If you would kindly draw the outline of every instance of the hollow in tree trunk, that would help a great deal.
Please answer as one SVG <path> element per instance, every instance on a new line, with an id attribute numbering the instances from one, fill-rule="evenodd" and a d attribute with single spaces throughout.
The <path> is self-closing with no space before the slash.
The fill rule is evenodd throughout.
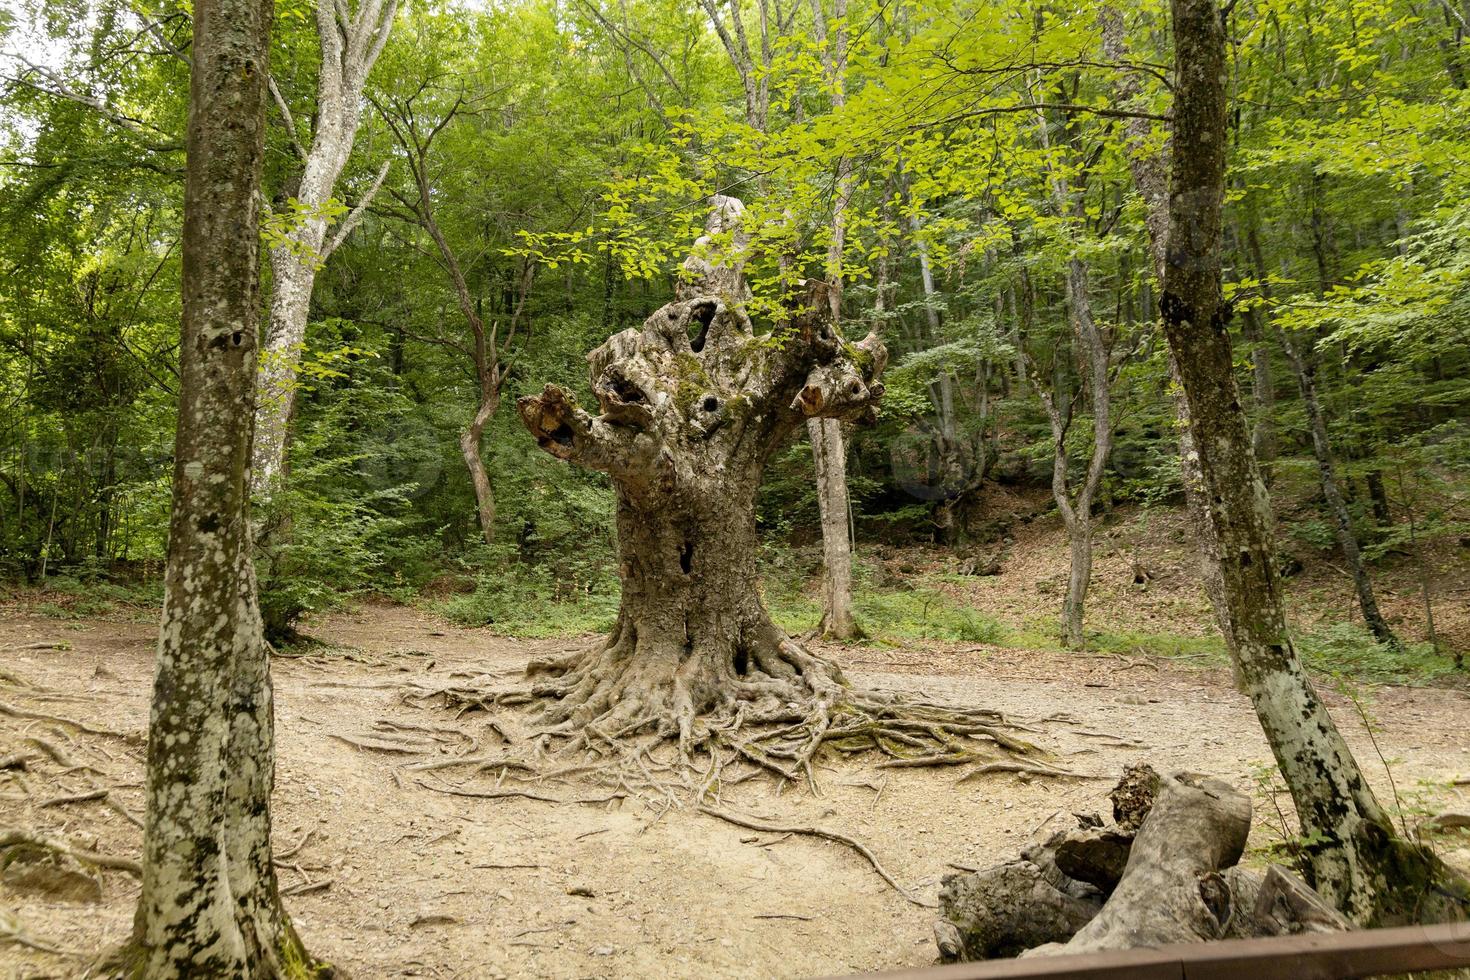
<path id="1" fill-rule="evenodd" d="M 594 417 L 555 384 L 517 401 L 518 414 L 541 448 L 560 459 L 609 474 L 615 489 L 623 602 L 611 636 L 591 648 L 528 665 L 529 684 L 487 688 L 474 681 L 434 690 L 455 711 L 539 702 L 538 731 L 570 748 L 586 746 L 600 762 L 576 770 L 610 768 L 619 790 L 695 788 L 688 776 L 696 752 L 710 757 L 700 773 L 700 797 L 719 785 L 727 766 L 750 766 L 815 785 L 813 762 L 825 745 L 842 752 L 881 751 L 892 766 L 943 765 L 994 761 L 996 753 L 1028 754 L 1034 748 L 1011 736 L 1000 713 L 851 686 L 836 665 L 807 651 L 772 622 L 759 592 L 755 498 L 771 454 L 809 418 L 867 423 L 874 419 L 887 352 L 875 334 L 853 344 L 835 330 L 826 283 L 808 283 L 805 305 L 787 310 L 769 332 L 757 334 L 742 305 L 749 294 L 742 277 L 738 233 L 730 260 L 690 258 L 675 298 L 637 327 L 618 333 L 589 355 L 591 384 L 601 412 Z M 712 235 L 743 210 L 739 201 L 717 195 L 709 226 Z M 672 765 L 650 753 L 664 739 L 678 739 L 679 761 Z M 535 758 L 517 758 L 516 771 L 539 772 Z M 1026 772 L 1066 775 L 1050 766 L 1026 764 Z M 649 770 L 675 774 L 672 785 Z"/>
<path id="2" fill-rule="evenodd" d="M 559 676 L 542 690 L 560 699 L 550 718 L 571 730 L 592 724 L 608 734 L 654 727 L 690 741 L 696 717 L 749 703 L 754 717 L 784 715 L 792 699 L 831 706 L 839 699 L 845 682 L 838 668 L 805 652 L 772 623 L 757 590 L 755 497 L 769 455 L 808 418 L 862 421 L 873 417 L 887 352 L 874 335 L 854 345 L 835 333 L 823 284 L 812 284 L 809 304 L 770 333 L 757 335 L 743 310 L 714 291 L 665 305 L 639 327 L 615 335 L 590 356 L 592 385 L 603 414 L 594 418 L 556 385 L 518 402 L 521 419 L 543 449 L 556 457 L 608 473 L 616 487 L 622 603 L 617 628 L 602 648 L 535 668 Z"/>

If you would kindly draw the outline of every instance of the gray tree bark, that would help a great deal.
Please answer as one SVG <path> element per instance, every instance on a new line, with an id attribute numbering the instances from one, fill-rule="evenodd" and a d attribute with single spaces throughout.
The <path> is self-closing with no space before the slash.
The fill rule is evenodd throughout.
<path id="1" fill-rule="evenodd" d="M 794 702 L 831 706 L 841 697 L 844 683 L 836 667 L 805 652 L 772 623 L 757 592 L 755 498 L 769 454 L 808 418 L 871 421 L 887 352 L 874 334 L 856 344 L 845 343 L 833 325 L 825 283 L 811 283 L 807 306 L 773 328 L 783 343 L 756 333 L 737 296 L 719 285 L 729 272 L 685 285 L 686 296 L 656 311 L 642 326 L 618 333 L 590 355 L 591 383 L 602 413 L 594 418 L 556 385 L 517 402 L 521 419 L 543 449 L 561 459 L 609 473 L 616 491 L 622 603 L 617 626 L 605 646 L 536 668 L 555 677 L 541 690 L 559 698 L 547 721 L 567 731 L 632 731 L 651 726 L 689 745 L 696 717 L 745 705 L 738 718 L 767 721 L 790 714 Z"/>
<path id="2" fill-rule="evenodd" d="M 1093 525 L 1091 510 L 1105 473 L 1113 442 L 1111 423 L 1111 393 L 1112 369 L 1109 345 L 1093 316 L 1089 272 L 1084 260 L 1075 254 L 1068 261 L 1065 279 L 1066 298 L 1072 330 L 1081 347 L 1082 365 L 1092 410 L 1093 444 L 1082 484 L 1073 491 L 1066 440 L 1072 419 L 1072 405 L 1060 405 L 1061 393 L 1034 381 L 1050 424 L 1053 440 L 1052 492 L 1068 536 L 1070 562 L 1067 593 L 1062 607 L 1061 638 L 1070 649 L 1085 648 L 1084 618 L 1086 597 L 1091 578 Z M 1075 191 L 1065 175 L 1057 172 L 1051 182 L 1053 198 L 1059 213 L 1069 216 L 1080 225 L 1086 221 L 1084 189 L 1086 177 L 1085 168 Z M 1050 146 L 1046 116 L 1040 115 L 1041 145 Z"/>
<path id="3" fill-rule="evenodd" d="M 1189 421 L 1187 401 L 1183 397 L 1175 355 L 1171 349 L 1168 361 L 1179 428 L 1179 452 L 1181 479 L 1186 506 L 1199 548 L 1200 579 L 1222 634 L 1229 634 L 1228 611 L 1224 598 L 1218 544 L 1215 539 Z M 1162 286 L 1167 265 L 1169 222 L 1169 180 L 1165 155 L 1152 149 L 1151 121 L 1135 116 L 1124 121 L 1124 133 L 1128 149 L 1130 174 L 1135 188 L 1145 202 L 1145 222 L 1148 233 L 1150 256 L 1157 283 Z M 1104 58 L 1119 64 L 1127 62 L 1128 50 L 1122 15 L 1116 7 L 1104 6 L 1099 13 Z M 1142 87 L 1136 73 L 1120 72 L 1114 87 L 1120 106 L 1136 105 L 1141 99 Z"/>
<path id="4" fill-rule="evenodd" d="M 184 209 L 181 380 L 165 596 L 149 729 L 143 883 L 131 941 L 106 964 L 111 975 L 155 978 L 320 976 L 331 970 L 307 956 L 281 905 L 271 858 L 270 800 L 274 774 L 272 690 L 250 555 L 249 485 L 259 314 L 259 189 L 264 146 L 267 63 L 273 5 L 267 0 L 196 0 Z"/>
<path id="5" fill-rule="evenodd" d="M 1433 889 L 1441 867 L 1429 852 L 1398 837 L 1301 665 L 1288 633 L 1275 557 L 1270 500 L 1258 470 L 1235 376 L 1228 322 L 1230 311 L 1221 293 L 1221 224 L 1227 135 L 1225 35 L 1220 11 L 1214 0 L 1173 0 L 1176 65 L 1169 242 L 1161 310 L 1165 335 L 1176 358 L 1221 559 L 1222 584 L 1229 615 L 1228 646 L 1296 806 L 1307 843 L 1304 849 L 1316 890 L 1359 923 L 1385 923 L 1420 914 L 1441 901 Z"/>
<path id="6" fill-rule="evenodd" d="M 1229 938 L 1243 938 L 1346 929 L 1349 924 L 1320 897 L 1289 873 L 1273 865 L 1264 875 L 1238 868 L 1251 824 L 1251 798 L 1223 781 L 1185 772 L 1162 777 L 1146 765 L 1130 766 L 1111 794 L 1115 824 L 1106 827 L 1095 817 L 1024 850 L 1018 860 L 981 871 L 947 878 L 940 895 L 941 918 L 933 924 L 942 959 L 952 960 L 1102 951 Z"/>
<path id="7" fill-rule="evenodd" d="M 321 56 L 313 130 L 309 150 L 300 144 L 290 107 L 272 81 L 269 86 L 304 169 L 295 199 L 303 211 L 300 220 L 270 253 L 272 276 L 269 331 L 260 371 L 253 470 L 254 491 L 268 497 L 282 477 L 289 422 L 294 410 L 296 386 L 315 277 L 320 267 L 360 221 L 366 207 L 386 177 L 388 165 L 384 163 L 370 189 L 334 230 L 324 212 L 350 155 L 361 120 L 363 92 L 369 74 L 389 36 L 398 0 L 359 0 L 357 7 L 326 1 L 316 4 L 316 24 Z"/>
<path id="8" fill-rule="evenodd" d="M 847 640 L 862 635 L 852 605 L 852 525 L 846 476 L 846 450 L 841 421 L 831 418 L 809 418 L 807 428 L 812 447 L 823 543 L 823 612 L 818 631 L 826 638 Z M 832 233 L 827 265 L 828 294 L 833 323 L 841 324 L 844 287 L 842 267 L 845 244 L 846 212 L 855 185 L 851 160 L 843 157 L 839 162 L 831 223 Z M 833 14 L 835 26 L 829 34 L 821 0 L 810 0 L 818 42 L 827 71 L 834 111 L 845 105 L 848 39 L 846 0 L 834 0 Z"/>

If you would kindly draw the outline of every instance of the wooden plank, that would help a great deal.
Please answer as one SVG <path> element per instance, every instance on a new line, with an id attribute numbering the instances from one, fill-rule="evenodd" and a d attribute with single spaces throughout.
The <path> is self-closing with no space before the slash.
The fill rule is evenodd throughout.
<path id="1" fill-rule="evenodd" d="M 884 980 L 1099 980 L 1260 980 L 1347 980 L 1409 971 L 1470 968 L 1470 923 L 1449 924 L 1172 945 L 1164 947 L 965 963 L 863 975 Z"/>

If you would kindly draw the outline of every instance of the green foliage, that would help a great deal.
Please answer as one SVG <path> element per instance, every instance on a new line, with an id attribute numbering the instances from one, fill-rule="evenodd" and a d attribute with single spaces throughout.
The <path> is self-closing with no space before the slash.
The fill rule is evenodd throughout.
<path id="1" fill-rule="evenodd" d="M 606 571 L 600 576 L 580 581 L 574 576 L 562 577 L 554 567 L 517 561 L 513 548 L 499 547 L 477 551 L 472 566 L 479 570 L 473 577 L 474 589 L 469 594 L 454 596 L 437 606 L 452 621 L 468 626 L 487 627 L 497 634 L 530 637 L 578 636 L 611 632 L 617 615 L 619 596 L 616 577 Z"/>
<path id="2" fill-rule="evenodd" d="M 1398 650 L 1376 641 L 1366 629 L 1353 624 L 1333 624 L 1298 636 L 1297 645 L 1304 662 L 1312 671 L 1336 677 L 1390 684 L 1423 684 L 1446 678 L 1455 672 L 1451 658 L 1437 652 L 1429 643 L 1415 643 Z"/>
<path id="3" fill-rule="evenodd" d="M 1151 1 L 1120 8 L 1130 56 L 1124 71 L 1102 57 L 1097 2 L 1060 10 L 995 0 L 851 2 L 843 100 L 824 61 L 839 23 L 829 17 L 825 44 L 807 4 L 771 28 L 769 58 L 754 79 L 770 93 L 763 129 L 747 114 L 744 85 L 700 4 L 631 0 L 625 4 L 511 0 L 472 9 L 434 1 L 402 10 L 369 85 L 373 105 L 405 107 L 419 132 L 439 131 L 424 167 L 439 228 L 460 259 L 473 307 L 501 347 L 502 403 L 480 440 L 496 499 L 495 545 L 484 546 L 458 438 L 479 404 L 474 339 L 438 258 L 437 246 L 415 219 L 418 189 L 380 114 L 370 106 L 334 200 L 314 214 L 297 200 L 301 168 L 290 138 L 307 139 L 314 118 L 319 49 L 312 6 L 279 0 L 271 76 L 293 111 L 296 134 L 272 107 L 263 245 L 290 246 L 290 232 L 309 217 L 337 221 L 393 163 L 361 225 L 319 270 L 298 381 L 287 491 L 257 514 L 266 614 L 279 631 L 300 617 L 371 590 L 410 599 L 448 580 L 475 584 L 446 603 L 459 620 L 517 632 L 576 632 L 604 622 L 615 589 L 612 496 L 607 481 L 550 459 L 529 443 L 513 401 L 549 380 L 592 402 L 584 354 L 670 297 L 691 252 L 707 256 L 734 243 L 733 233 L 697 246 L 711 192 L 741 195 L 758 344 L 782 345 L 781 309 L 798 279 L 841 275 L 848 341 L 876 329 L 890 348 L 878 426 L 849 434 L 849 486 L 860 543 L 932 537 L 935 498 L 960 494 L 966 504 L 985 480 L 1023 492 L 1046 489 L 1054 449 L 1039 387 L 1069 409 L 1064 448 L 1075 466 L 1092 448 L 1086 373 L 1063 276 L 1073 259 L 1086 263 L 1097 322 L 1113 343 L 1113 449 L 1102 496 L 1106 505 L 1180 503 L 1177 431 L 1165 346 L 1152 328 L 1156 305 L 1145 206 L 1129 169 L 1141 156 L 1167 151 L 1167 4 Z M 1462 32 L 1407 0 L 1243 0 L 1234 7 L 1227 286 L 1237 313 L 1238 379 L 1250 399 L 1253 352 L 1274 378 L 1275 403 L 1248 405 L 1252 421 L 1277 435 L 1272 492 L 1289 535 L 1331 562 L 1338 542 L 1323 512 L 1305 417 L 1276 335 L 1281 330 L 1318 356 L 1315 380 L 1365 555 L 1381 567 L 1429 567 L 1470 532 L 1470 56 Z M 69 6 L 25 0 L 0 15 L 6 51 L 46 50 L 55 79 L 8 62 L 0 92 L 0 576 L 17 581 L 132 582 L 167 546 L 181 277 L 180 235 L 187 66 L 155 43 L 138 18 L 141 7 L 113 0 Z M 775 452 L 760 496 L 769 595 L 787 624 L 804 629 L 817 621 L 804 549 L 819 534 L 809 446 L 800 438 Z M 941 582 L 908 591 L 860 582 L 858 612 L 874 636 L 1030 643 L 943 598 Z M 1435 655 L 1415 647 L 1398 656 L 1332 635 L 1303 640 L 1310 660 L 1382 678 L 1434 675 Z M 1105 633 L 1096 643 L 1117 653 L 1136 649 L 1214 662 L 1216 652 L 1194 641 Z M 147 5 L 173 47 L 189 47 L 188 9 L 171 2 Z M 851 164 L 842 249 L 832 256 L 838 177 Z M 739 4 L 753 57 L 764 61 L 756 7 Z M 133 606 L 109 595 L 46 595 L 73 615 L 80 601 Z M 1137 126 L 1093 111 L 1125 107 L 1151 115 Z"/>

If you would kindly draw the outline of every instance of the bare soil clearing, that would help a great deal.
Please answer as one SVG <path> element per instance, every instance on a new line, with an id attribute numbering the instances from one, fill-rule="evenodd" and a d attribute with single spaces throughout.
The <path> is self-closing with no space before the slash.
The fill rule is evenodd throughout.
<path id="1" fill-rule="evenodd" d="M 805 976 L 928 964 L 936 959 L 928 911 L 903 900 L 856 852 L 837 843 L 745 830 L 684 808 L 664 810 L 633 797 L 590 805 L 455 797 L 423 788 L 456 786 L 466 776 L 404 769 L 415 762 L 495 747 L 499 740 L 484 714 L 455 715 L 403 703 L 404 682 L 443 684 L 459 671 L 518 671 L 528 659 L 577 647 L 569 641 L 519 641 L 451 626 L 414 609 L 368 605 L 311 625 L 311 633 L 339 648 L 275 663 L 279 760 L 276 799 L 276 842 L 288 905 L 311 949 L 359 977 Z M 1049 752 L 1048 762 L 1098 779 L 1069 779 L 993 774 L 956 784 L 964 769 L 877 770 L 868 759 L 831 761 L 817 769 L 822 795 L 758 780 L 725 790 L 724 806 L 762 822 L 828 827 L 863 841 L 904 886 L 931 900 L 951 860 L 979 867 L 1012 857 L 1023 840 L 1074 811 L 1100 811 L 1123 764 L 1146 760 L 1160 770 L 1194 769 L 1247 786 L 1270 756 L 1248 705 L 1221 671 L 1186 670 L 1161 660 L 1016 650 L 968 644 L 918 644 L 899 650 L 818 645 L 857 679 L 873 686 L 921 692 L 936 700 L 996 709 L 1039 732 L 1026 735 Z M 11 606 L 0 617 L 0 756 L 29 755 L 29 771 L 0 771 L 0 828 L 37 831 L 112 855 L 137 857 L 141 834 L 122 812 L 141 810 L 142 751 L 134 738 L 100 735 L 26 715 L 53 715 L 136 738 L 145 732 L 156 628 L 152 623 L 47 619 Z M 1470 698 L 1457 690 L 1378 688 L 1368 705 L 1400 796 L 1431 792 L 1434 808 L 1467 809 L 1470 789 L 1448 783 L 1470 775 Z M 106 871 L 101 905 L 70 904 L 22 894 L 0 881 L 0 906 L 30 938 L 61 949 L 91 952 L 123 940 L 129 927 L 137 884 L 124 872 Z M 85 960 L 7 944 L 0 945 L 0 976 L 27 978 L 76 976 Z M 1329 695 L 1334 714 L 1386 800 L 1394 797 L 1376 751 L 1352 704 Z M 1253 846 L 1268 841 L 1275 812 L 1258 791 Z M 83 767 L 68 774 L 31 738 L 39 738 Z M 53 801 L 105 788 L 105 800 Z M 1470 848 L 1447 855 L 1460 867 L 1470 866 Z M 465 788 L 494 789 L 493 777 L 479 777 Z"/>

